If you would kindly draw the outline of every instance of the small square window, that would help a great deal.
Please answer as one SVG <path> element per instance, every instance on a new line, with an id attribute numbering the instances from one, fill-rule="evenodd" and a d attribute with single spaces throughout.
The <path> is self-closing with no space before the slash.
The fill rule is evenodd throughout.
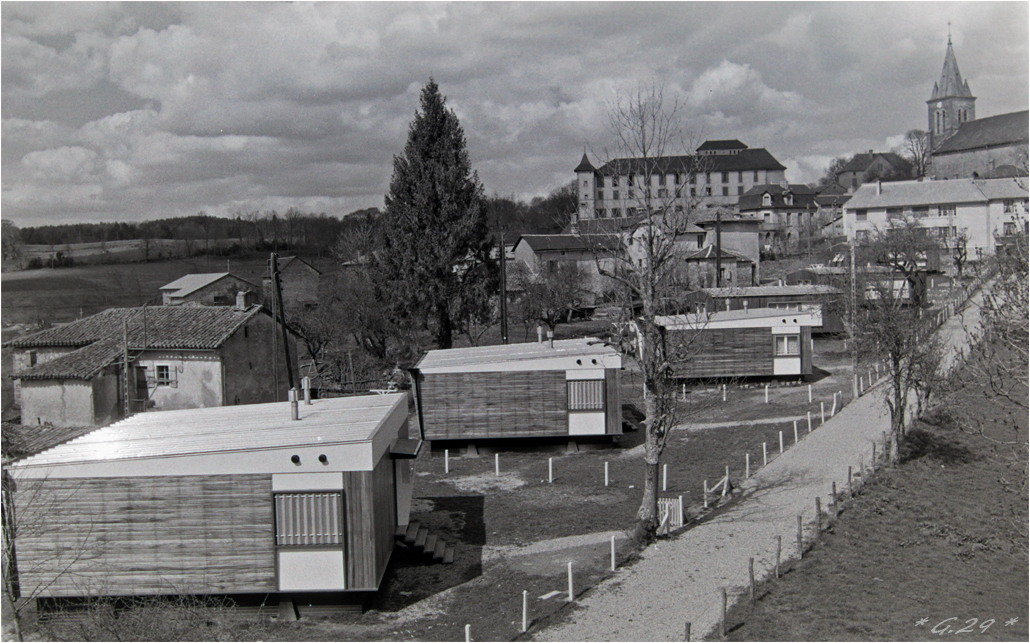
<path id="1" fill-rule="evenodd" d="M 729 187 L 727 186 L 723 186 L 722 191 L 722 195 L 725 196 L 729 196 Z"/>
<path id="2" fill-rule="evenodd" d="M 796 335 L 783 335 L 775 337 L 775 352 L 776 356 L 795 356 L 800 355 L 800 336 Z"/>
<path id="3" fill-rule="evenodd" d="M 156 374 L 155 381 L 157 386 L 168 386 L 171 382 L 169 365 L 157 365 L 155 369 Z"/>
<path id="4" fill-rule="evenodd" d="M 665 185 L 666 183 L 666 174 L 662 173 L 658 175 L 658 185 Z"/>

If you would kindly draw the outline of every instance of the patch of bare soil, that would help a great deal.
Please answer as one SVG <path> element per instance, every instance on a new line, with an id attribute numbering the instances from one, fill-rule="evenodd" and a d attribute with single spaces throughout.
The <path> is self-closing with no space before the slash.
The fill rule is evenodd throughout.
<path id="1" fill-rule="evenodd" d="M 772 580 L 758 588 L 759 601 L 753 608 L 745 602 L 730 611 L 730 640 L 1028 640 L 1028 572 L 1027 411 L 985 402 L 983 390 L 964 390 L 951 397 L 939 410 L 913 426 L 903 447 L 901 464 L 877 474 L 845 508 L 844 513 L 799 564 L 778 581 Z M 958 418 L 977 418 L 984 433 L 969 421 Z"/>

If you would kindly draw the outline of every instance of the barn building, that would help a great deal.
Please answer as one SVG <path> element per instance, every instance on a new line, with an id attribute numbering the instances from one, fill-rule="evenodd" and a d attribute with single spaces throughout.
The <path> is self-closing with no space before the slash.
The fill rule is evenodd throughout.
<path id="1" fill-rule="evenodd" d="M 744 377 L 803 376 L 812 374 L 811 329 L 822 324 L 819 311 L 790 311 L 767 308 L 656 317 L 656 323 L 666 329 L 669 354 L 678 356 L 671 365 L 677 378 L 693 379 Z"/>
<path id="2" fill-rule="evenodd" d="M 422 442 L 408 438 L 408 397 L 407 393 L 317 400 L 299 404 L 298 420 L 292 420 L 290 402 L 140 414 L 89 433 L 9 465 L 17 523 L 14 557 L 22 596 L 49 597 L 177 595 L 346 593 L 377 591 L 394 547 L 395 532 L 407 524 L 411 497 L 411 458 L 416 456 Z"/>
<path id="3" fill-rule="evenodd" d="M 622 357 L 612 348 L 595 338 L 577 339 L 429 351 L 411 371 L 415 381 L 416 401 L 425 440 L 470 440 L 504 438 L 539 438 L 609 436 L 621 434 L 620 370 Z"/>

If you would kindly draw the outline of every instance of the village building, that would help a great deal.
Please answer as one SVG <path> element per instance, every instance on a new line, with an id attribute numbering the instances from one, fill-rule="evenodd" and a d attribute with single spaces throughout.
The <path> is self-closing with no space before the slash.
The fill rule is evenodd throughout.
<path id="1" fill-rule="evenodd" d="M 411 463 L 422 443 L 409 435 L 407 393 L 314 400 L 292 408 L 289 402 L 140 414 L 91 432 L 7 466 L 18 527 L 13 559 L 22 594 L 39 598 L 116 596 L 261 594 L 272 603 L 321 592 L 343 597 L 378 590 L 395 545 L 395 537 L 410 527 Z M 433 537 L 433 547 L 421 544 L 427 554 L 453 557 L 453 547 Z"/>
<path id="2" fill-rule="evenodd" d="M 747 191 L 740 199 L 738 206 L 740 213 L 758 218 L 761 223 L 759 230 L 763 252 L 776 255 L 796 251 L 803 240 L 811 241 L 812 237 L 817 235 L 819 227 L 817 217 L 819 210 L 815 189 L 801 184 L 784 183 L 756 186 Z"/>
<path id="3" fill-rule="evenodd" d="M 656 317 L 656 323 L 665 329 L 670 355 L 676 355 L 670 365 L 676 378 L 699 379 L 742 377 L 801 377 L 812 374 L 812 355 L 811 340 L 812 328 L 822 324 L 819 310 L 795 311 L 760 308 L 756 309 L 696 313 Z"/>
<path id="4" fill-rule="evenodd" d="M 137 412 L 252 404 L 285 399 L 289 379 L 282 353 L 282 331 L 263 307 L 246 304 L 242 293 L 236 306 L 168 306 L 113 309 L 9 341 L 4 346 L 12 350 L 15 401 L 20 407 L 23 424 L 52 424 L 60 426 L 103 425 Z M 296 339 L 289 333 L 291 368 L 296 372 Z"/>
<path id="5" fill-rule="evenodd" d="M 318 304 L 319 299 L 319 283 L 322 272 L 298 256 L 278 257 L 278 269 L 283 308 L 289 313 Z M 262 286 L 265 295 L 266 301 L 270 301 L 274 295 L 272 278 L 270 272 L 266 271 L 262 278 Z"/>
<path id="6" fill-rule="evenodd" d="M 632 217 L 645 213 L 644 203 L 653 208 L 671 208 L 675 211 L 690 211 L 699 201 L 709 205 L 735 205 L 740 196 L 755 185 L 777 183 L 784 180 L 785 167 L 763 148 L 751 148 L 737 140 L 710 140 L 698 147 L 694 155 L 672 156 L 652 159 L 626 158 L 612 159 L 596 169 L 585 152 L 580 163 L 575 169 L 579 202 L 577 215 L 579 220 Z"/>
<path id="7" fill-rule="evenodd" d="M 875 152 L 871 149 L 867 152 L 855 154 L 836 175 L 836 183 L 847 188 L 852 192 L 862 185 L 872 181 L 887 181 L 908 180 L 913 178 L 913 167 L 910 161 L 893 152 Z"/>
<path id="8" fill-rule="evenodd" d="M 546 438 L 564 438 L 571 440 L 608 438 L 622 433 L 620 386 L 621 355 L 598 338 L 585 338 L 429 351 L 410 371 L 415 382 L 416 402 L 424 439 L 469 441 L 517 437 L 522 441 Z"/>
<path id="9" fill-rule="evenodd" d="M 953 248 L 960 231 L 966 234 L 966 251 L 970 257 L 994 253 L 998 236 L 1016 233 L 1026 225 L 1028 193 L 1025 180 L 1009 178 L 983 180 L 965 179 L 912 181 L 869 184 L 859 188 L 845 206 L 844 228 L 849 241 L 865 243 L 874 230 L 884 230 L 907 219 L 928 229 L 941 240 L 945 248 Z"/>
<path id="10" fill-rule="evenodd" d="M 185 304 L 217 306 L 224 305 L 233 305 L 239 292 L 247 292 L 253 304 L 260 290 L 258 285 L 227 272 L 215 273 L 188 274 L 159 288 L 163 305 L 181 305 Z"/>

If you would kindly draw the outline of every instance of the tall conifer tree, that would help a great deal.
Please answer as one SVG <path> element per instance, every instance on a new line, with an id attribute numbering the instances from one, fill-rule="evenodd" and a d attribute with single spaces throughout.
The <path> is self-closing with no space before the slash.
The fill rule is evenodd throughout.
<path id="1" fill-rule="evenodd" d="M 436 83 L 431 79 L 421 91 L 421 105 L 409 127 L 409 134 L 403 155 L 394 157 L 394 168 L 389 191 L 385 198 L 385 210 L 379 221 L 376 250 L 372 259 L 374 276 L 397 317 L 408 322 L 433 321 L 437 347 L 450 349 L 458 311 L 465 307 L 467 298 L 482 292 L 483 280 L 489 279 L 489 247 L 486 200 L 478 176 L 471 168 L 464 133 L 453 110 L 448 109 Z"/>

